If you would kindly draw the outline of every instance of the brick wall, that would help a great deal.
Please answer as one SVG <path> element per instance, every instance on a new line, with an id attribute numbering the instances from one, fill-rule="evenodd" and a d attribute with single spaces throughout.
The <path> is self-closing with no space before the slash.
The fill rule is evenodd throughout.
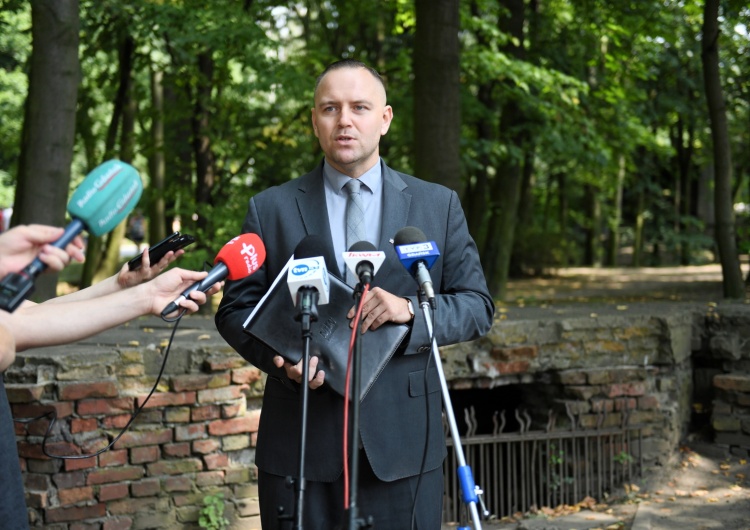
<path id="1" fill-rule="evenodd" d="M 25 354 L 6 375 L 8 395 L 14 418 L 34 418 L 54 408 L 58 417 L 46 446 L 49 454 L 77 455 L 92 454 L 107 445 L 124 428 L 137 408 L 144 407 L 134 422 L 110 450 L 92 458 L 62 460 L 45 456 L 41 444 L 49 422 L 45 419 L 25 424 L 15 423 L 32 527 L 52 530 L 176 528 L 196 528 L 204 498 L 209 494 L 224 493 L 226 515 L 238 529 L 260 528 L 253 458 L 263 384 L 261 373 L 217 340 L 215 331 L 194 330 L 176 341 L 157 391 L 146 401 L 164 352 L 164 339 L 142 345 L 132 337 L 150 333 L 148 326 L 131 330 L 129 343 L 38 350 Z"/>

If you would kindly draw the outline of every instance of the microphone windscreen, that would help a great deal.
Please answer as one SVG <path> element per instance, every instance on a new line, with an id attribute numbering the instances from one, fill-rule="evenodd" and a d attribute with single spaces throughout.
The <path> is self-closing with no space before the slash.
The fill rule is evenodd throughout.
<path id="1" fill-rule="evenodd" d="M 319 235 L 311 234 L 301 240 L 296 247 L 293 255 L 295 260 L 321 256 L 325 255 L 325 250 L 326 248 L 323 240 Z"/>
<path id="2" fill-rule="evenodd" d="M 263 243 L 257 234 L 247 233 L 234 238 L 224 245 L 215 258 L 214 264 L 224 263 L 228 269 L 227 279 L 232 280 L 236 280 L 241 279 L 254 273 L 263 265 L 266 255 L 266 251 Z"/>
<path id="3" fill-rule="evenodd" d="M 373 244 L 368 241 L 357 241 L 349 248 L 349 252 L 377 252 L 377 248 Z"/>
<path id="4" fill-rule="evenodd" d="M 87 175 L 72 195 L 67 207 L 67 211 L 73 218 L 81 220 L 89 232 L 95 236 L 101 236 L 113 230 L 134 209 L 142 194 L 143 186 L 141 179 L 136 169 L 132 166 L 119 160 L 110 160 L 98 166 Z"/>
<path id="5" fill-rule="evenodd" d="M 424 233 L 419 228 L 413 227 L 404 227 L 397 232 L 394 238 L 394 245 L 396 246 L 407 245 L 417 243 L 425 242 L 427 239 Z"/>

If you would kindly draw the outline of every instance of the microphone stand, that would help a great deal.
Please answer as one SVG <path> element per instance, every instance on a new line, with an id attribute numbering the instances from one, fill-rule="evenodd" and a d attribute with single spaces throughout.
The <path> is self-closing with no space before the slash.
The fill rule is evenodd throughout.
<path id="1" fill-rule="evenodd" d="M 304 497 L 306 486 L 306 481 L 304 475 L 306 447 L 306 438 L 309 392 L 309 373 L 310 343 L 312 336 L 311 323 L 317 321 L 318 317 L 317 303 L 319 295 L 317 289 L 307 286 L 301 286 L 297 294 L 297 302 L 298 312 L 294 320 L 301 322 L 301 329 L 303 344 L 301 393 L 301 405 L 299 460 L 298 483 L 295 513 L 295 529 L 303 530 L 303 517 Z"/>
<path id="2" fill-rule="evenodd" d="M 420 290 L 420 304 L 429 335 L 432 339 L 431 347 L 440 381 L 444 407 L 453 441 L 454 450 L 458 466 L 458 476 L 461 488 L 463 502 L 467 505 L 476 530 L 481 530 L 482 528 L 477 507 L 479 488 L 475 485 L 471 469 L 466 463 L 455 418 L 442 363 L 436 341 L 434 337 L 429 301 L 424 298 Z M 469 530 L 469 527 L 458 527 L 458 530 Z"/>
<path id="3" fill-rule="evenodd" d="M 360 405 L 361 373 L 361 334 L 358 330 L 360 323 L 356 322 L 355 329 L 354 349 L 352 363 L 351 415 L 352 433 L 350 439 L 350 460 L 349 507 L 347 515 L 347 530 L 355 530 L 359 528 L 368 528 L 373 524 L 358 517 L 357 497 L 359 474 L 359 427 Z M 363 289 L 361 282 L 356 285 L 353 295 L 356 309 L 359 305 Z"/>

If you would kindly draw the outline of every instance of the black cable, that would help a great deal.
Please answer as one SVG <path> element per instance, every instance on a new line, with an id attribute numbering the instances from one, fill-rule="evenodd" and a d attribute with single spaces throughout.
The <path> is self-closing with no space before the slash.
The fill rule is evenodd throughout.
<path id="1" fill-rule="evenodd" d="M 107 451 L 127 432 L 131 425 L 146 405 L 158 386 L 164 371 L 174 337 L 182 315 L 181 313 L 176 319 L 169 320 L 163 319 L 168 322 L 176 322 L 172 330 L 157 379 L 146 398 L 133 414 L 128 422 L 122 429 L 120 433 L 106 446 L 95 453 L 83 455 L 54 455 L 49 453 L 46 448 L 47 441 L 51 433 L 51 431 L 57 419 L 57 412 L 54 408 L 50 411 L 37 417 L 29 419 L 14 419 L 14 423 L 27 424 L 45 417 L 51 419 L 46 431 L 42 443 L 42 450 L 45 455 L 51 458 L 64 459 L 82 459 L 95 457 Z"/>
<path id="2" fill-rule="evenodd" d="M 418 494 L 420 487 L 426 461 L 429 443 L 430 423 L 428 371 L 433 359 L 432 345 L 435 339 L 435 327 L 433 324 L 432 333 L 430 337 L 430 350 L 425 367 L 423 383 L 424 389 L 426 413 L 426 428 L 422 459 L 415 489 L 412 508 L 411 523 L 411 529 L 416 530 L 416 506 L 418 498 Z M 434 324 L 434 311 L 431 307 L 431 319 Z"/>

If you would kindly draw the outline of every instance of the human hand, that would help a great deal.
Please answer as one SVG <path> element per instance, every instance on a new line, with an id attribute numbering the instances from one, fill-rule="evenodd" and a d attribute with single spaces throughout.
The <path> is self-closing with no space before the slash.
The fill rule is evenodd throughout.
<path id="1" fill-rule="evenodd" d="M 409 312 L 406 298 L 395 295 L 378 287 L 375 287 L 366 294 L 362 307 L 361 318 L 361 333 L 365 333 L 368 329 L 375 330 L 386 322 L 405 323 L 411 321 L 413 315 Z M 352 307 L 346 317 L 350 319 L 350 329 L 355 325 L 353 320 L 356 313 L 356 307 Z"/>
<path id="2" fill-rule="evenodd" d="M 131 270 L 126 262 L 119 272 L 117 278 L 117 283 L 120 288 L 125 289 L 153 279 L 163 271 L 174 261 L 186 251 L 181 249 L 177 251 L 170 251 L 165 254 L 160 261 L 153 265 L 150 264 L 149 248 L 145 248 L 142 254 L 141 265 L 137 270 Z"/>
<path id="3" fill-rule="evenodd" d="M 288 362 L 282 357 L 277 355 L 273 359 L 274 365 L 278 368 L 284 368 L 286 372 L 287 377 L 300 384 L 302 380 L 302 359 L 295 365 Z M 309 389 L 317 389 L 324 383 L 325 373 L 323 370 L 317 371 L 319 360 L 318 356 L 312 356 L 309 361 L 308 370 Z"/>
<path id="4" fill-rule="evenodd" d="M 20 271 L 37 257 L 49 268 L 56 271 L 62 270 L 72 259 L 82 263 L 85 258 L 83 251 L 83 241 L 78 235 L 63 250 L 50 244 L 60 238 L 64 232 L 63 228 L 37 224 L 16 226 L 0 235 L 0 275 Z"/>
<path id="5" fill-rule="evenodd" d="M 15 340 L 10 322 L 10 314 L 4 311 L 0 311 L 0 373 L 4 372 L 15 360 L 16 354 Z"/>
<path id="6" fill-rule="evenodd" d="M 138 289 L 146 289 L 150 296 L 150 312 L 158 316 L 170 302 L 177 300 L 186 289 L 207 276 L 209 272 L 203 271 L 191 271 L 179 268 L 174 268 L 139 286 Z M 213 295 L 220 291 L 224 282 L 217 282 L 206 292 L 195 290 L 190 293 L 188 297 L 179 301 L 178 305 L 189 313 L 193 313 Z"/>

